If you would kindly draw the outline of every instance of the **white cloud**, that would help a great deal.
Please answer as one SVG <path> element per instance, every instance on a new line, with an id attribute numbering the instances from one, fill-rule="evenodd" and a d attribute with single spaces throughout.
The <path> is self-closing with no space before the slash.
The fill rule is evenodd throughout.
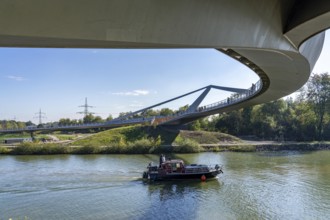
<path id="1" fill-rule="evenodd" d="M 128 96 L 141 96 L 148 95 L 150 92 L 147 90 L 135 90 L 131 91 L 125 92 L 120 92 L 112 93 L 113 95 Z"/>
<path id="2" fill-rule="evenodd" d="M 134 101 L 133 103 L 129 104 L 129 107 L 135 107 L 133 108 L 142 107 L 144 106 L 143 103 L 138 102 Z"/>
<path id="3" fill-rule="evenodd" d="M 23 81 L 26 79 L 24 77 L 9 75 L 5 78 L 11 79 L 9 80 L 19 81 Z"/>

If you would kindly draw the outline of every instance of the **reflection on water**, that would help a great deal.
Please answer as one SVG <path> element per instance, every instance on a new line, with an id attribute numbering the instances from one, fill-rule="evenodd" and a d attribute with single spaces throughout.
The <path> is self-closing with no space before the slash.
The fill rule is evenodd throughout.
<path id="1" fill-rule="evenodd" d="M 330 151 L 308 152 L 296 152 L 222 153 L 209 153 L 172 155 L 170 157 L 184 159 L 186 163 L 222 164 L 225 172 L 218 178 L 202 182 L 198 180 L 190 180 L 155 182 L 146 182 L 141 179 L 142 172 L 150 161 L 158 162 L 158 155 L 87 155 L 25 156 L 0 156 L 0 219 L 22 219 L 26 218 L 31 219 L 330 219 Z"/>
<path id="2" fill-rule="evenodd" d="M 311 154 L 314 152 L 310 151 L 267 151 L 263 152 L 257 152 L 258 156 L 273 157 L 289 157 L 302 155 L 307 154 Z"/>
<path id="3" fill-rule="evenodd" d="M 208 192 L 210 194 L 219 190 L 220 184 L 218 180 L 214 179 L 207 182 L 202 182 L 198 180 L 188 181 L 190 180 L 184 180 L 179 182 L 175 181 L 170 181 L 148 184 L 148 188 L 149 192 L 148 196 L 151 204 L 149 208 L 144 211 L 143 215 L 139 218 L 143 219 L 147 216 L 155 216 L 156 219 L 193 219 L 197 217 L 197 213 L 199 208 L 203 208 L 203 203 L 209 198 L 205 198 L 204 192 Z"/>

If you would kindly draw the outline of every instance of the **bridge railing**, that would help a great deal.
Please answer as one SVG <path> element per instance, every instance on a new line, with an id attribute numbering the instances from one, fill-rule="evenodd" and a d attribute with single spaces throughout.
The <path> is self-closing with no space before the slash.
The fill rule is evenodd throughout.
<path id="1" fill-rule="evenodd" d="M 203 111 L 207 111 L 208 110 L 225 106 L 229 106 L 229 105 L 237 103 L 247 99 L 253 96 L 259 92 L 261 90 L 262 86 L 262 82 L 260 79 L 259 81 L 252 85 L 246 92 L 242 93 L 237 93 L 233 95 L 233 96 L 215 103 L 214 103 L 201 107 Z"/>
<path id="2" fill-rule="evenodd" d="M 233 104 L 240 102 L 254 96 L 256 94 L 262 89 L 262 82 L 263 81 L 259 80 L 249 88 L 243 93 L 236 93 L 232 96 L 220 101 L 210 104 L 203 106 L 201 106 L 196 109 L 192 109 L 188 111 L 184 111 L 171 115 L 175 118 L 176 117 L 182 118 L 182 116 L 186 116 L 186 115 L 209 111 L 218 108 L 232 105 Z M 169 121 L 174 119 L 173 118 L 169 120 Z"/>

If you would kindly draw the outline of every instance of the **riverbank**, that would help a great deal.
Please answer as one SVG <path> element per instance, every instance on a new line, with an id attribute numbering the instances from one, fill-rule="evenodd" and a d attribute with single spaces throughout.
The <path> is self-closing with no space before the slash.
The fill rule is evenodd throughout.
<path id="1" fill-rule="evenodd" d="M 294 143 L 290 142 L 266 144 L 262 143 L 252 144 L 246 144 L 246 143 L 226 145 L 218 144 L 215 145 L 205 144 L 200 145 L 186 141 L 184 145 L 164 145 L 154 146 L 149 144 L 151 143 L 142 141 L 133 145 L 118 147 L 120 146 L 71 146 L 58 143 L 25 143 L 15 146 L 0 146 L 0 155 L 42 155 L 65 154 L 149 154 L 172 153 L 189 153 L 212 152 L 249 152 L 272 151 L 307 151 L 330 150 L 330 143 L 312 142 L 314 143 Z"/>
<path id="2" fill-rule="evenodd" d="M 188 153 L 211 152 L 223 152 L 227 151 L 238 152 L 278 151 L 303 151 L 330 150 L 330 142 L 313 142 L 309 143 L 289 142 L 257 141 L 253 141 L 243 140 L 230 135 L 217 132 L 195 131 L 172 130 L 161 128 L 156 128 L 145 126 L 132 126 L 130 127 L 119 128 L 82 136 L 76 134 L 76 138 L 70 137 L 70 140 L 60 140 L 49 143 L 41 142 L 27 142 L 15 145 L 6 145 L 0 146 L 0 154 L 11 155 L 37 155 L 60 154 L 149 154 L 172 153 Z"/>
<path id="3" fill-rule="evenodd" d="M 248 152 L 271 151 L 309 151 L 326 150 L 330 150 L 330 143 L 328 142 L 285 142 L 263 141 L 254 141 L 253 143 L 249 142 L 244 142 L 239 145 L 225 145 L 227 144 L 219 145 L 213 145 L 203 144 L 202 147 L 207 151 L 221 152 L 225 151 L 238 152 Z"/>

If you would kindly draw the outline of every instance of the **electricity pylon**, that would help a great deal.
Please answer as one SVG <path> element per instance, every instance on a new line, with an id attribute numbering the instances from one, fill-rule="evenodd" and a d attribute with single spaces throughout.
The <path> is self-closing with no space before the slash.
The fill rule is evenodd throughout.
<path id="1" fill-rule="evenodd" d="M 87 96 L 85 99 L 85 104 L 77 107 L 83 107 L 84 109 L 84 111 L 80 112 L 76 112 L 79 114 L 84 114 L 85 117 L 90 114 L 96 114 L 92 112 L 91 112 L 87 109 L 95 107 L 93 106 L 89 106 L 87 102 Z"/>
<path id="2" fill-rule="evenodd" d="M 34 114 L 39 115 L 33 118 L 38 118 L 39 120 L 39 124 L 42 124 L 42 119 L 45 118 L 46 118 L 45 113 L 40 110 L 42 109 L 39 109 L 39 112 L 38 112 Z"/>

